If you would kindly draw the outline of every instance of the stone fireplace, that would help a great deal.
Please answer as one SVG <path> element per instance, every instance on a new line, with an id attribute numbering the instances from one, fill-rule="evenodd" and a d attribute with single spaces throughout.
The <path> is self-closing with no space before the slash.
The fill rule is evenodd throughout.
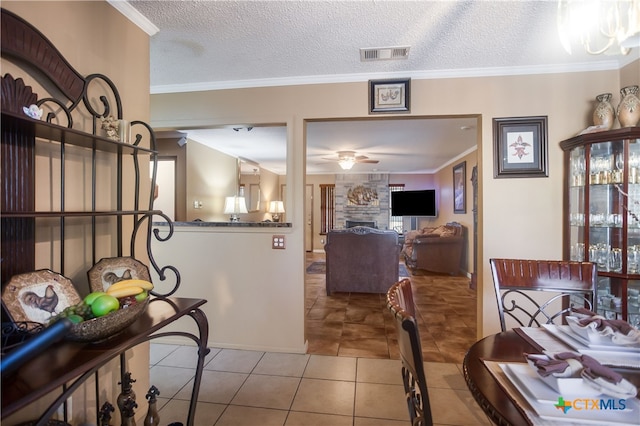
<path id="1" fill-rule="evenodd" d="M 388 186 L 389 174 L 342 174 L 336 175 L 335 188 L 335 228 L 345 228 L 358 222 L 363 223 L 373 224 L 377 229 L 388 229 L 389 223 L 389 190 Z"/>
<path id="2" fill-rule="evenodd" d="M 359 226 L 365 226 L 373 228 L 377 228 L 377 225 L 375 221 L 357 221 L 347 219 L 345 227 L 348 228 Z"/>

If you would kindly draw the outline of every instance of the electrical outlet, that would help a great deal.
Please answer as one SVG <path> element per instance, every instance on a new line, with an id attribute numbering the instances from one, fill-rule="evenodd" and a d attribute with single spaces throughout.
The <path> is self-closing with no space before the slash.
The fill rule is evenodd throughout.
<path id="1" fill-rule="evenodd" d="M 272 249 L 285 249 L 285 239 L 284 235 L 273 235 L 272 238 Z"/>

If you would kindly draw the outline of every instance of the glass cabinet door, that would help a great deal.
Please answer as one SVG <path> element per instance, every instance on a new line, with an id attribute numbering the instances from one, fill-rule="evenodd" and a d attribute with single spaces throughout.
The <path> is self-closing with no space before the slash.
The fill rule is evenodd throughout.
<path id="1" fill-rule="evenodd" d="M 623 219 L 625 215 L 624 202 L 624 173 L 625 154 L 623 141 L 617 141 L 592 144 L 590 148 L 589 169 L 588 201 L 589 205 L 584 207 L 589 211 L 587 219 L 589 230 L 588 260 L 597 263 L 598 271 L 617 273 L 622 273 L 623 267 L 628 262 L 622 257 L 626 255 L 626 247 L 623 247 L 624 237 Z"/>
<path id="2" fill-rule="evenodd" d="M 585 244 L 584 237 L 585 215 L 585 194 L 586 172 L 585 151 L 585 147 L 579 147 L 571 151 L 569 165 L 571 172 L 569 186 L 569 198 L 570 244 L 570 260 L 579 261 L 585 261 Z"/>
<path id="3" fill-rule="evenodd" d="M 628 165 L 628 190 L 626 196 L 628 198 L 626 203 L 627 215 L 628 243 L 627 242 L 628 253 L 627 274 L 638 274 L 640 271 L 640 183 L 640 142 L 628 143 L 629 158 Z"/>

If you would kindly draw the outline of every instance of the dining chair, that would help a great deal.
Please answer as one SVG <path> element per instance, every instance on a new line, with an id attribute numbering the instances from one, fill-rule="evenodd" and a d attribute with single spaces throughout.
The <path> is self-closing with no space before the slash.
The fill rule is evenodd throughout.
<path id="1" fill-rule="evenodd" d="M 498 307 L 501 330 L 506 332 L 505 316 L 509 316 L 521 326 L 529 327 L 534 326 L 538 327 L 542 324 L 554 324 L 557 320 L 566 323 L 564 319 L 576 305 L 596 311 L 597 265 L 591 262 L 543 260 L 509 259 L 491 258 L 490 263 Z M 546 297 L 536 292 L 556 293 L 552 296 Z"/>
<path id="2" fill-rule="evenodd" d="M 395 318 L 399 349 L 402 366 L 402 378 L 411 422 L 413 426 L 431 426 L 433 423 L 430 406 L 419 334 L 415 313 L 415 308 L 410 279 L 403 279 L 392 286 L 387 293 L 387 306 Z"/>

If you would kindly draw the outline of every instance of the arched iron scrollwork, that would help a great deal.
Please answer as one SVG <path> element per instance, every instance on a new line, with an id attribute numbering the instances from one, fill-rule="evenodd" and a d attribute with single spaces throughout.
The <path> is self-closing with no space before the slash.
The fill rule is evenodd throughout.
<path id="1" fill-rule="evenodd" d="M 150 292 L 152 295 L 160 297 L 168 297 L 176 293 L 180 286 L 181 282 L 181 278 L 179 270 L 175 267 L 171 265 L 160 267 L 154 257 L 151 246 L 152 242 L 151 235 L 159 242 L 164 242 L 169 240 L 172 236 L 174 232 L 174 226 L 172 221 L 167 215 L 160 211 L 150 211 L 139 218 L 134 227 L 131 243 L 131 255 L 135 258 L 135 243 L 138 232 L 142 227 L 144 222 L 149 221 L 146 230 L 146 249 L 150 265 L 158 275 L 162 282 L 168 279 L 168 271 L 174 276 L 175 281 L 172 287 L 166 292 L 160 292 L 157 286 Z M 154 216 L 159 216 L 163 218 L 169 226 L 169 230 L 166 236 L 161 236 L 158 228 L 152 228 L 151 223 Z"/>
<path id="2" fill-rule="evenodd" d="M 64 103 L 57 99 L 53 98 L 44 98 L 37 101 L 36 104 L 39 108 L 43 106 L 47 107 L 50 102 L 54 104 L 64 113 L 67 123 L 66 128 L 73 128 L 73 120 L 71 112 Z M 59 117 L 58 113 L 51 110 L 46 113 L 45 121 L 49 123 L 53 123 L 54 119 Z"/>
<path id="3" fill-rule="evenodd" d="M 116 119 L 123 119 L 122 104 L 121 99 L 118 91 L 114 83 L 107 77 L 101 74 L 91 74 L 85 78 L 86 83 L 85 84 L 82 97 L 86 110 L 93 116 L 93 133 L 97 135 L 97 119 L 106 119 L 112 115 L 111 108 L 111 104 L 108 97 L 104 94 L 100 95 L 98 98 L 102 104 L 102 111 L 99 111 L 93 107 L 89 92 L 91 83 L 97 80 L 103 81 L 111 89 L 115 103 L 116 110 L 115 115 Z"/>
<path id="4" fill-rule="evenodd" d="M 555 320 L 570 313 L 575 303 L 570 303 L 568 308 L 557 310 L 552 307 L 557 303 L 560 303 L 564 297 L 571 297 L 566 294 L 558 294 L 541 304 L 525 292 L 517 290 L 507 290 L 501 296 L 501 303 L 504 314 L 509 316 L 521 326 L 526 327 L 539 327 L 543 324 L 553 324 Z M 574 295 L 572 297 L 579 299 L 581 303 L 586 303 L 587 308 L 592 310 L 592 302 L 586 297 Z M 547 310 L 553 309 L 552 313 Z"/>

